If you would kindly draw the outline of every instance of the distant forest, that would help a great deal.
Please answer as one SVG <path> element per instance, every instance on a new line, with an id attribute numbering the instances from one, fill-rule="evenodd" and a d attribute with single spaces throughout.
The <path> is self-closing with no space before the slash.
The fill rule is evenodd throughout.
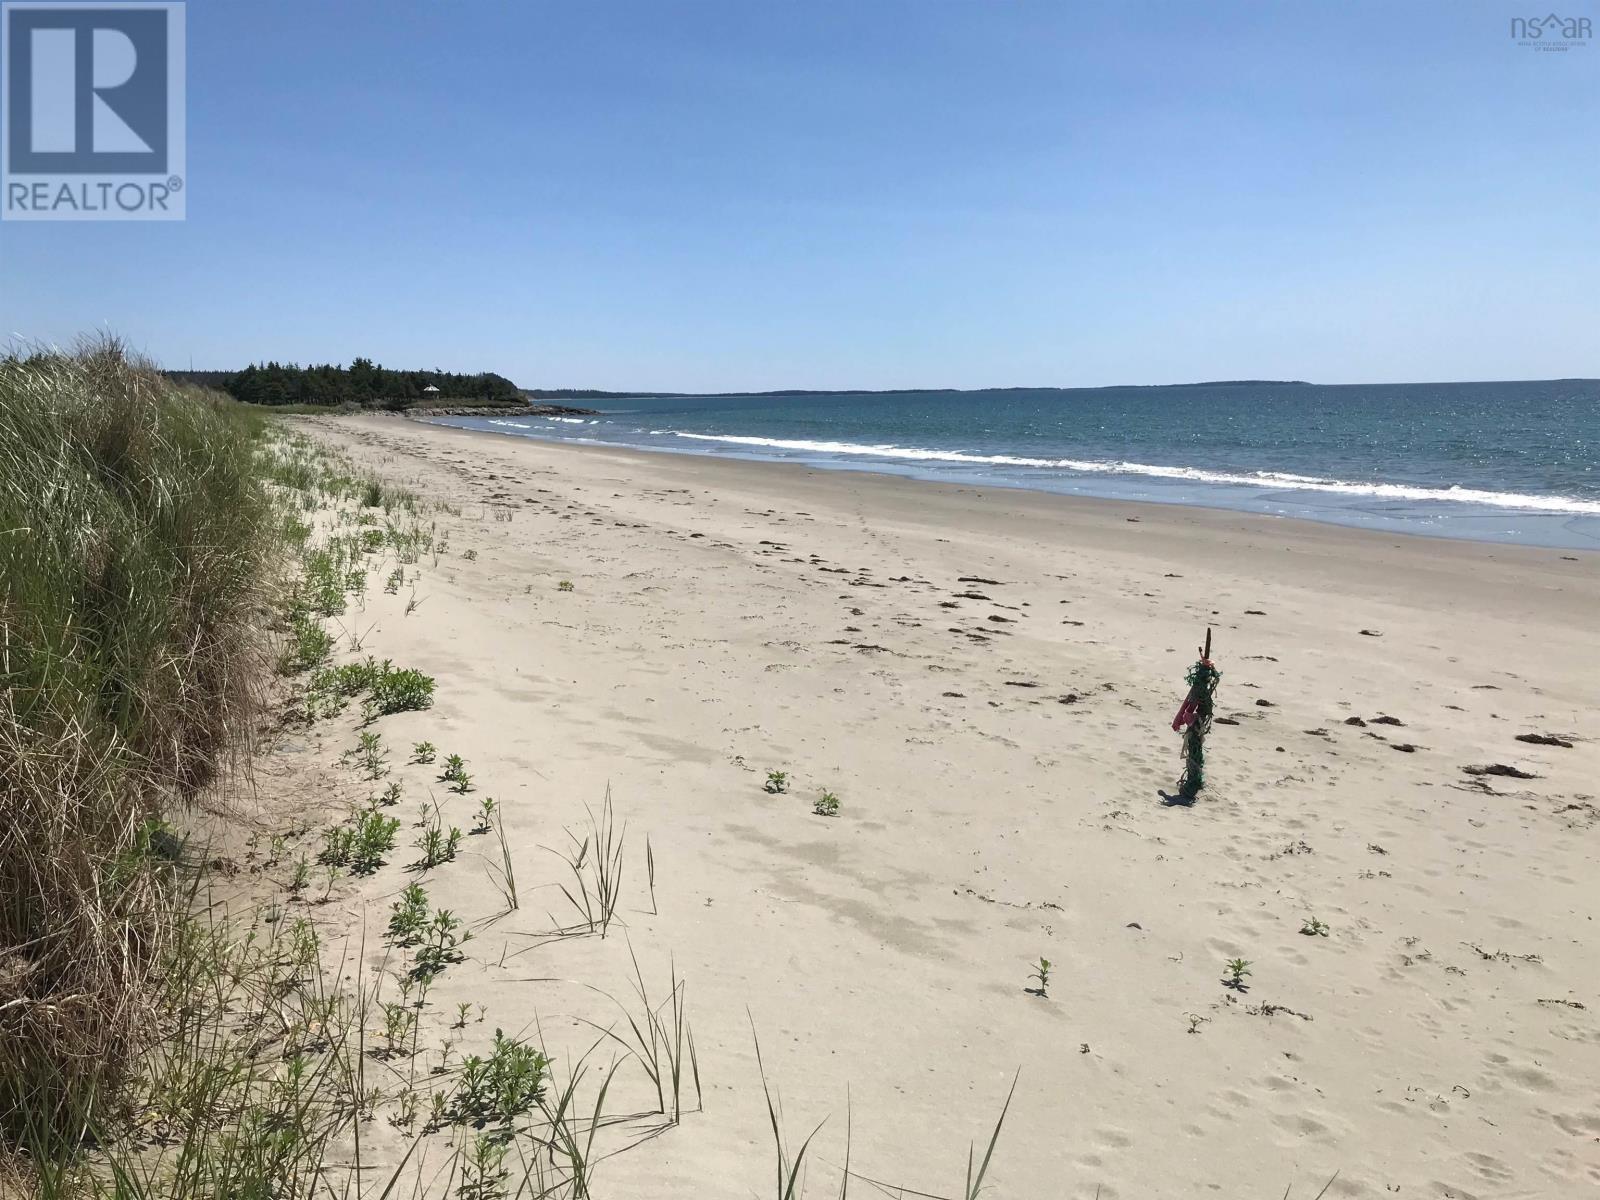
<path id="1" fill-rule="evenodd" d="M 273 406 L 290 405 L 337 406 L 347 404 L 380 408 L 406 408 L 421 400 L 467 402 L 518 403 L 524 396 L 510 379 L 491 372 L 468 374 L 433 371 L 398 371 L 379 366 L 368 359 L 358 357 L 347 367 L 330 365 L 302 366 L 272 362 L 251 365 L 241 371 L 169 371 L 169 376 L 220 390 L 245 403 Z M 437 393 L 426 393 L 429 386 L 437 388 Z"/>

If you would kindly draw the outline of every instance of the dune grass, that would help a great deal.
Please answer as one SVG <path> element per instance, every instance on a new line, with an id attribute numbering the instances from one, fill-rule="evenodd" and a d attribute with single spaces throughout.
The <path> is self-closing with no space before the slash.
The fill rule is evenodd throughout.
<path id="1" fill-rule="evenodd" d="M 281 536 L 253 460 L 263 418 L 224 398 L 173 384 L 111 340 L 0 362 L 0 860 L 0 1130 L 12 1139 L 74 1140 L 115 1099 L 131 1058 L 152 1025 L 153 971 L 174 931 L 165 815 L 211 780 L 228 749 L 240 745 L 260 669 L 259 588 Z"/>

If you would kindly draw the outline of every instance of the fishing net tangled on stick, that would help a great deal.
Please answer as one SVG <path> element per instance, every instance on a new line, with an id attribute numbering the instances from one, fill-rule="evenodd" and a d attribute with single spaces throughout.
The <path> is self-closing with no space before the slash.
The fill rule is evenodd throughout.
<path id="1" fill-rule="evenodd" d="M 1180 797 L 1192 801 L 1204 785 L 1204 740 L 1212 727 L 1214 695 L 1221 674 L 1210 661 L 1211 632 L 1208 628 L 1204 646 L 1200 651 L 1200 658 L 1190 669 L 1185 679 L 1190 689 L 1172 724 L 1173 730 L 1183 732 L 1182 749 L 1185 765 L 1178 787 Z"/>

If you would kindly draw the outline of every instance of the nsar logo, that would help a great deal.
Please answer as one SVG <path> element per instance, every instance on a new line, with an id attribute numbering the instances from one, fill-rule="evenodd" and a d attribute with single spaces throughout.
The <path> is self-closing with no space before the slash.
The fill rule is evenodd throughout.
<path id="1" fill-rule="evenodd" d="M 1510 35 L 1519 45 L 1542 51 L 1564 51 L 1585 46 L 1592 33 L 1592 26 L 1589 17 L 1563 17 L 1553 12 L 1541 17 L 1518 17 L 1511 20 Z"/>
<path id="2" fill-rule="evenodd" d="M 98 5 L 18 2 L 3 5 L 5 118 L 0 127 L 0 160 L 4 174 L 0 217 L 10 220 L 183 219 L 185 215 L 185 12 L 183 3 L 122 3 Z"/>

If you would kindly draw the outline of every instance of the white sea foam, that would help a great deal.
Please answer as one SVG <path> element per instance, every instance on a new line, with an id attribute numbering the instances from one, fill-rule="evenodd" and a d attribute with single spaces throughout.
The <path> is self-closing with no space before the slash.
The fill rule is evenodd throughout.
<path id="1" fill-rule="evenodd" d="M 1392 500 L 1456 502 L 1502 508 L 1571 514 L 1600 515 L 1600 502 L 1575 498 L 1492 491 L 1460 487 L 1434 488 L 1407 484 L 1356 482 L 1279 472 L 1231 472 L 1120 461 L 1053 459 L 1004 455 L 986 455 L 882 445 L 866 445 L 844 442 L 778 439 L 748 436 L 700 434 L 672 431 L 679 438 L 732 445 L 910 461 L 945 462 L 1068 471 L 1095 474 L 1130 475 L 1195 482 L 1278 488 Z"/>

